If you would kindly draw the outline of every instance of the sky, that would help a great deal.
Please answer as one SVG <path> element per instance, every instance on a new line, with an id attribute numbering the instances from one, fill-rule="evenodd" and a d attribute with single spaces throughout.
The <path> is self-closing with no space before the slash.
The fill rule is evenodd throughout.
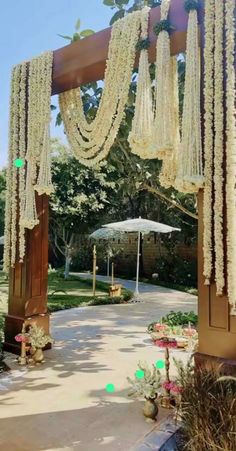
<path id="1" fill-rule="evenodd" d="M 0 167 L 6 166 L 7 158 L 8 125 L 9 91 L 11 71 L 12 66 L 25 60 L 28 60 L 48 50 L 54 50 L 68 44 L 68 42 L 59 37 L 58 34 L 69 35 L 73 35 L 75 23 L 79 17 L 81 20 L 81 29 L 91 28 L 96 31 L 106 28 L 113 13 L 109 7 L 103 5 L 103 0 L 0 0 Z M 62 127 L 52 128 L 52 136 L 62 136 L 63 132 Z"/>

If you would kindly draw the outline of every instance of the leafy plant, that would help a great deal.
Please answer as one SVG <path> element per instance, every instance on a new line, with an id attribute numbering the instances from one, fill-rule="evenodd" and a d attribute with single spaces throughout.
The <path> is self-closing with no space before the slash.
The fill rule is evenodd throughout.
<path id="1" fill-rule="evenodd" d="M 189 312 L 183 312 L 179 311 L 179 312 L 170 311 L 168 314 L 160 319 L 149 324 L 147 328 L 148 332 L 154 332 L 156 324 L 161 324 L 159 323 L 165 324 L 170 327 L 170 331 L 171 330 L 177 334 L 179 325 L 180 326 L 186 326 L 190 323 L 193 326 L 197 326 L 198 321 L 198 317 L 193 311 Z"/>
<path id="2" fill-rule="evenodd" d="M 179 414 L 182 424 L 182 432 L 184 443 L 180 450 L 193 451 L 211 451 L 215 450 L 226 451 L 234 451 L 236 447 L 236 381 L 228 378 L 221 380 L 219 372 L 213 370 L 209 371 L 202 369 L 195 369 L 190 361 L 186 367 L 179 361 L 175 361 L 178 373 L 177 379 L 182 388 L 181 403 Z"/>
<path id="3" fill-rule="evenodd" d="M 28 334 L 29 338 L 29 342 L 34 349 L 40 348 L 44 348 L 48 343 L 53 343 L 54 341 L 50 335 L 47 335 L 42 327 L 38 327 L 37 325 L 34 325 L 30 326 Z"/>
<path id="4" fill-rule="evenodd" d="M 170 311 L 166 316 L 162 317 L 161 321 L 166 324 L 170 326 L 184 326 L 189 324 L 189 323 L 194 326 L 196 326 L 198 322 L 198 315 L 196 315 L 193 311 L 187 312 L 177 311 L 179 312 Z"/>
<path id="5" fill-rule="evenodd" d="M 129 396 L 134 397 L 143 397 L 147 399 L 156 399 L 159 391 L 161 387 L 161 374 L 159 370 L 154 365 L 150 368 L 146 362 L 139 362 L 138 367 L 143 373 L 143 377 L 139 379 L 136 377 L 133 381 L 131 378 L 127 377 L 128 382 L 130 383 L 132 387 L 130 393 L 129 391 Z"/>

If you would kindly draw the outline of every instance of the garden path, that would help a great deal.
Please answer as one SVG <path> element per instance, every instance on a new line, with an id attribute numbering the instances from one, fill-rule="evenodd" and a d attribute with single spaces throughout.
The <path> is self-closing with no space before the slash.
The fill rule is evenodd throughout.
<path id="1" fill-rule="evenodd" d="M 33 368 L 20 369 L 15 363 L 15 356 L 8 355 L 7 362 L 13 369 L 11 373 L 0 378 L 0 451 L 75 451 L 127 451 L 132 449 L 154 426 L 145 422 L 141 412 L 141 403 L 127 398 L 128 383 L 126 379 L 127 375 L 132 376 L 136 370 L 138 360 L 145 360 L 150 364 L 164 357 L 163 351 L 153 346 L 146 332 L 147 324 L 172 310 L 197 310 L 197 297 L 167 289 L 151 286 L 151 290 L 158 290 L 144 293 L 144 303 L 84 307 L 58 312 L 52 315 L 52 334 L 56 341 L 52 350 L 46 352 L 46 361 L 44 365 Z M 115 385 L 115 392 L 110 394 L 104 389 L 109 382 Z M 186 361 L 188 355 L 182 351 L 171 352 Z M 161 411 L 160 418 L 167 414 Z"/>

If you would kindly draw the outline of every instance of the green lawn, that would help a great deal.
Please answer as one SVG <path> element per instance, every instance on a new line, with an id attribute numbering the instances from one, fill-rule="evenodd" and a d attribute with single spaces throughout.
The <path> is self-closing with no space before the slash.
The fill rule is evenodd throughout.
<path id="1" fill-rule="evenodd" d="M 48 281 L 48 310 L 51 312 L 62 310 L 84 305 L 120 303 L 121 299 L 113 298 L 115 299 L 109 298 L 109 284 L 99 281 L 96 284 L 96 295 L 95 300 L 92 293 L 92 280 L 88 279 L 81 279 L 75 276 L 70 276 L 68 280 L 64 280 L 63 275 L 59 272 L 53 272 L 49 274 Z M 7 313 L 7 300 L 8 284 L 4 277 L 3 272 L 0 272 L 0 313 Z M 121 293 L 125 301 L 132 297 L 132 293 L 124 288 Z"/>

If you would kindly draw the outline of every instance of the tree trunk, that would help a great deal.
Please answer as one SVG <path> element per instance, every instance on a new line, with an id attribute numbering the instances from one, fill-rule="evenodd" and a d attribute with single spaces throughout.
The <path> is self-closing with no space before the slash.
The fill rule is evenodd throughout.
<path id="1" fill-rule="evenodd" d="M 65 261 L 65 267 L 64 278 L 67 279 L 68 279 L 70 270 L 71 259 L 72 260 L 70 255 L 69 252 L 66 254 Z"/>

